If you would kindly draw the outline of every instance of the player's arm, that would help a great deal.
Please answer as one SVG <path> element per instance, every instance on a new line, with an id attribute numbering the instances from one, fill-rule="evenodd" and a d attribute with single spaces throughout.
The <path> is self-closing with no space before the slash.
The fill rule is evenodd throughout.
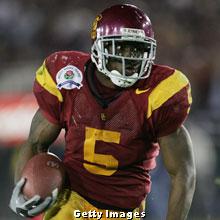
<path id="1" fill-rule="evenodd" d="M 61 128 L 59 125 L 53 124 L 48 121 L 42 114 L 40 110 L 38 110 L 33 118 L 32 122 L 29 136 L 25 144 L 20 147 L 19 152 L 18 159 L 16 163 L 15 180 L 16 185 L 15 186 L 11 198 L 9 206 L 15 213 L 21 216 L 30 217 L 36 216 L 52 205 L 56 201 L 58 190 L 56 189 L 51 192 L 51 196 L 49 196 L 44 199 L 40 198 L 40 196 L 36 195 L 30 199 L 26 200 L 22 193 L 22 189 L 25 183 L 25 179 L 23 178 L 20 179 L 22 170 L 27 161 L 36 154 L 42 152 L 46 152 L 51 144 L 57 137 L 60 132 Z"/>
<path id="2" fill-rule="evenodd" d="M 192 144 L 190 136 L 187 131 L 185 127 L 181 126 L 177 131 L 167 136 L 159 138 L 160 145 L 164 164 L 170 176 L 171 180 L 171 187 L 170 191 L 168 207 L 167 220 L 177 220 L 175 219 L 181 220 L 186 219 L 188 212 L 190 208 L 195 188 L 196 176 L 195 165 L 192 148 Z"/>
<path id="3" fill-rule="evenodd" d="M 29 136 L 27 140 L 20 148 L 18 154 L 18 159 L 16 163 L 15 178 L 15 183 L 20 179 L 21 173 L 22 170 L 27 161 L 36 154 L 43 152 L 47 152 L 49 147 L 55 140 L 58 136 L 61 130 L 61 128 L 59 125 L 53 124 L 46 119 L 43 115 L 39 109 L 35 114 L 32 121 Z"/>

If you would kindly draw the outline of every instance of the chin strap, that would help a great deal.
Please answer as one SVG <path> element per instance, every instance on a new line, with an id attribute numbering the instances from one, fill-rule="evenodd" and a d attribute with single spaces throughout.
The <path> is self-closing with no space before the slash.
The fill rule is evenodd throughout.
<path id="1" fill-rule="evenodd" d="M 108 76 L 114 84 L 120 87 L 124 88 L 132 86 L 134 84 L 135 84 L 138 79 L 137 76 L 138 78 L 138 73 L 135 73 L 129 77 L 135 77 L 131 79 L 125 78 L 121 75 L 119 71 L 115 70 L 112 70 L 110 73 L 112 74 L 108 74 Z"/>

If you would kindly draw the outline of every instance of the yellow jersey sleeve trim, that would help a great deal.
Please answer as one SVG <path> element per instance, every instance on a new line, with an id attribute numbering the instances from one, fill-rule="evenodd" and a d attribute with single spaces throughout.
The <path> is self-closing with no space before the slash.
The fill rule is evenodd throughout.
<path id="1" fill-rule="evenodd" d="M 161 82 L 153 89 L 148 98 L 148 103 L 147 118 L 151 118 L 149 117 L 151 116 L 153 111 L 157 109 L 161 106 L 170 98 L 183 88 L 187 86 L 189 83 L 189 82 L 185 75 L 180 72 L 181 71 L 175 70 L 173 74 Z M 188 97 L 189 102 L 193 100 L 190 99 L 191 96 L 189 94 L 191 92 L 188 92 Z"/>
<path id="2" fill-rule="evenodd" d="M 45 61 L 42 66 L 37 70 L 36 75 L 36 79 L 39 84 L 46 90 L 51 94 L 57 97 L 60 102 L 63 102 L 63 97 L 61 93 L 57 87 L 56 84 L 49 73 L 45 65 Z"/>

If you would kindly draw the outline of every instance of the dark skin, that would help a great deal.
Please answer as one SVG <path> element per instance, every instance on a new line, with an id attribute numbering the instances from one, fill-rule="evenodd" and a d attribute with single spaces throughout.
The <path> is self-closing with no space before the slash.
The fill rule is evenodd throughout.
<path id="1" fill-rule="evenodd" d="M 170 135 L 159 138 L 159 142 L 163 159 L 164 164 L 167 171 L 170 177 L 171 181 L 171 187 L 169 197 L 168 209 L 167 216 L 167 220 L 186 219 L 188 212 L 190 208 L 193 196 L 195 189 L 196 176 L 195 163 L 193 153 L 193 149 L 191 139 L 187 130 L 183 125 L 178 130 L 171 134 Z"/>
<path id="2" fill-rule="evenodd" d="M 30 132 L 27 141 L 23 144 L 19 150 L 19 152 L 18 159 L 16 163 L 15 178 L 15 183 L 19 180 L 21 176 L 21 172 L 24 166 L 29 159 L 35 155 L 42 152 L 47 152 L 49 148 L 50 145 L 55 141 L 59 134 L 61 130 L 61 127 L 57 125 L 51 123 L 44 117 L 40 111 L 39 109 L 35 114 L 32 120 Z"/>
<path id="3" fill-rule="evenodd" d="M 115 54 L 119 56 L 129 57 L 136 58 L 140 58 L 142 57 L 144 52 L 148 50 L 147 49 L 143 47 L 143 43 L 131 42 L 117 42 L 115 46 Z M 126 60 L 125 64 L 126 74 L 128 76 L 132 75 L 136 72 L 139 72 L 141 67 L 141 63 L 140 61 L 130 60 Z M 120 59 L 109 57 L 108 62 L 106 66 L 109 71 L 114 70 L 116 70 L 121 73 L 123 72 L 122 69 L 121 59 Z M 111 82 L 107 76 L 102 73 L 98 71 L 95 72 L 95 73 L 100 82 L 107 87 L 112 88 L 117 88 L 117 86 Z M 113 54 L 112 45 L 107 43 L 106 42 L 105 47 L 109 54 Z"/>
<path id="4" fill-rule="evenodd" d="M 168 205 L 167 220 L 182 220 L 186 219 L 188 212 L 190 208 L 195 188 L 195 164 L 193 155 L 191 139 L 185 127 L 182 126 L 172 134 L 159 138 L 158 142 L 159 142 L 165 167 L 171 179 L 171 186 Z M 42 114 L 39 109 L 34 116 L 32 122 L 29 136 L 25 144 L 21 146 L 16 166 L 15 179 L 15 183 L 19 180 L 21 175 L 21 171 L 27 161 L 34 155 L 39 153 L 48 151 L 49 146 L 53 143 L 58 136 L 61 130 L 61 126 L 50 123 Z M 95 74 L 96 74 L 99 81 L 104 85 L 110 88 L 117 88 L 108 77 L 96 70 Z M 121 69 L 121 63 L 117 62 L 109 62 L 109 68 L 117 69 L 119 72 Z M 129 50 L 127 50 L 128 54 Z"/>

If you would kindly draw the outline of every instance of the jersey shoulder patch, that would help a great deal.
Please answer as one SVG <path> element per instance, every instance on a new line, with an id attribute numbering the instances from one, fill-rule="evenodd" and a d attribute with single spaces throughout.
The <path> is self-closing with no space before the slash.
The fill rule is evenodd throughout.
<path id="1" fill-rule="evenodd" d="M 41 67 L 37 70 L 36 77 L 36 81 L 41 87 L 51 94 L 57 97 L 60 102 L 64 101 L 63 100 L 63 91 L 62 89 L 66 90 L 79 89 L 82 87 L 83 74 L 84 66 L 87 61 L 91 55 L 80 52 L 74 51 L 61 51 L 52 54 L 46 58 L 44 62 Z"/>
<path id="2" fill-rule="evenodd" d="M 70 65 L 68 65 L 59 70 L 57 74 L 56 75 L 56 79 L 57 87 L 60 91 L 63 88 L 69 90 L 76 88 L 79 89 L 82 87 L 82 82 L 83 78 L 82 71 L 78 68 L 76 66 Z"/>

